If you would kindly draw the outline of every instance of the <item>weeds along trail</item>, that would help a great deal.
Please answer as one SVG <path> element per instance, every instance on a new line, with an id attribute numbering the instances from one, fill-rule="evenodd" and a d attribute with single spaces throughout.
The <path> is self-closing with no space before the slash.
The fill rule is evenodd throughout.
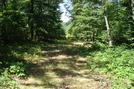
<path id="1" fill-rule="evenodd" d="M 90 71 L 90 69 L 88 69 L 84 66 L 87 62 L 86 58 L 82 55 L 81 54 L 86 48 L 78 44 L 61 44 L 63 45 L 54 44 L 52 45 L 44 46 L 42 53 L 40 58 L 34 61 L 30 64 L 29 64 L 30 66 L 28 74 L 28 77 L 24 80 L 18 80 L 18 81 L 21 85 L 21 89 L 30 89 L 28 88 L 35 89 L 102 89 L 108 89 L 108 85 L 105 81 L 101 81 L 102 76 L 101 78 L 99 75 L 93 75 L 99 79 L 97 80 L 96 80 L 92 77 L 94 76 L 89 75 Z M 98 76 L 100 77 L 97 77 Z"/>

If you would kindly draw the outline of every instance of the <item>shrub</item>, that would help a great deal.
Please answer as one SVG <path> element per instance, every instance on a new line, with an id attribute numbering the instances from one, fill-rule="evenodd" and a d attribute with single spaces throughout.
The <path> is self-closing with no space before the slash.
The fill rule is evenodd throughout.
<path id="1" fill-rule="evenodd" d="M 17 62 L 15 63 L 10 63 L 12 64 L 9 68 L 5 68 L 3 69 L 4 71 L 5 72 L 1 73 L 0 78 L 0 88 L 5 89 L 18 89 L 19 86 L 17 85 L 14 79 L 14 77 L 20 77 L 25 76 L 25 73 L 24 72 L 26 68 L 26 64 L 25 66 L 22 62 Z"/>
<path id="2" fill-rule="evenodd" d="M 99 51 L 93 52 L 95 53 L 90 53 L 89 56 L 87 56 L 88 61 L 87 66 L 93 69 L 94 71 L 95 72 L 99 70 L 100 71 L 105 73 L 109 73 L 111 75 L 113 75 L 108 77 L 113 80 L 114 80 L 114 84 L 113 86 L 117 88 L 117 87 L 121 87 L 124 89 L 126 89 L 130 87 L 132 87 L 133 83 L 132 81 L 134 81 L 134 53 L 132 49 L 127 49 L 127 47 L 125 46 L 122 46 L 118 47 L 109 48 Z M 120 81 L 122 81 L 123 85 L 122 83 L 122 85 L 118 83 L 115 82 Z M 123 88 L 124 87 L 128 87 L 127 88 Z M 126 80 L 124 81 L 121 80 Z M 128 83 L 129 80 L 129 85 Z"/>
<path id="3" fill-rule="evenodd" d="M 8 68 L 7 67 L 0 77 L 0 88 L 3 89 L 17 89 L 18 87 L 14 80 L 13 80 L 11 76 Z"/>

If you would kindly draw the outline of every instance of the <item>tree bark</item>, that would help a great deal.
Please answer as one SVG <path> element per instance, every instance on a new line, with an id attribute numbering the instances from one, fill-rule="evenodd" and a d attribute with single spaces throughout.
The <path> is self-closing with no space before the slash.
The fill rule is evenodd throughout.
<path id="1" fill-rule="evenodd" d="M 108 20 L 106 15 L 105 4 L 105 0 L 102 0 L 102 4 L 104 9 L 104 17 L 106 25 L 107 30 L 107 34 L 109 43 L 109 46 L 113 46 L 113 42 L 111 34 L 109 25 Z"/>
<path id="2" fill-rule="evenodd" d="M 7 44 L 7 39 L 6 32 L 7 34 L 4 24 L 4 22 L 2 22 L 2 27 L 0 28 L 2 28 L 1 32 L 2 40 L 5 46 L 6 42 Z M 4 0 L 2 0 L 2 14 L 3 12 L 6 8 L 6 1 Z"/>
<path id="3" fill-rule="evenodd" d="M 34 33 L 33 20 L 34 8 L 34 0 L 31 0 L 30 3 L 31 3 L 30 12 L 29 20 L 30 24 L 29 22 L 30 25 L 31 35 L 31 40 L 35 39 L 34 38 Z"/>
<path id="4" fill-rule="evenodd" d="M 134 0 L 131 0 L 131 4 L 132 10 L 132 17 L 134 21 Z"/>
<path id="5" fill-rule="evenodd" d="M 104 16 L 105 20 L 107 29 L 107 33 L 109 42 L 109 46 L 112 46 L 113 45 L 112 38 L 109 25 L 108 20 L 105 14 Z"/>

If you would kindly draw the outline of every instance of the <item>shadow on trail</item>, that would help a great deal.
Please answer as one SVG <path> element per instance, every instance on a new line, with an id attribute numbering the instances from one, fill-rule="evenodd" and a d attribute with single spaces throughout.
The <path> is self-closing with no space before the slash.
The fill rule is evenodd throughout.
<path id="1" fill-rule="evenodd" d="M 42 55 L 41 59 L 32 63 L 29 63 L 29 70 L 27 72 L 28 77 L 30 77 L 35 78 L 35 82 L 37 80 L 41 82 L 42 83 L 23 83 L 23 85 L 28 86 L 41 86 L 45 88 L 51 88 L 58 89 L 62 87 L 62 88 L 71 83 L 72 82 L 71 80 L 67 82 L 63 81 L 68 77 L 83 76 L 82 74 L 78 73 L 78 71 L 84 68 L 84 64 L 87 63 L 85 60 L 78 60 L 80 56 L 81 57 L 84 56 L 91 51 L 94 51 L 90 48 L 87 48 L 82 46 L 76 45 L 54 45 L 52 46 L 47 46 L 43 47 L 43 52 L 40 54 Z"/>
<path id="2" fill-rule="evenodd" d="M 63 80 L 61 79 L 65 80 L 63 79 L 69 76 L 73 77 L 78 76 L 83 76 L 78 73 L 73 71 L 74 70 L 78 70 L 82 68 L 82 67 L 75 65 L 76 62 L 75 62 L 77 58 L 72 58 L 70 59 L 64 59 L 60 60 L 56 59 L 51 59 L 45 60 L 41 62 L 33 64 L 29 64 L 30 66 L 30 68 L 28 74 L 29 78 L 31 76 L 35 78 L 36 80 L 40 81 L 44 84 L 45 88 L 51 88 L 58 89 L 56 88 L 61 87 L 63 82 L 58 82 L 61 81 Z M 42 84 L 38 84 L 37 82 L 37 84 L 33 83 L 34 84 L 29 83 L 28 84 L 24 84 L 24 85 L 29 86 L 42 86 Z"/>
<path id="3" fill-rule="evenodd" d="M 54 56 L 60 55 L 63 54 L 61 55 L 74 56 L 76 55 L 81 56 L 85 56 L 89 54 L 89 52 L 91 52 L 96 51 L 92 48 L 87 48 L 83 46 L 77 45 L 75 45 L 71 46 L 51 46 L 53 47 L 47 46 L 43 48 L 44 50 L 45 51 L 49 51 L 45 54 L 46 53 L 42 54 L 43 56 L 47 55 L 51 57 Z M 54 51 L 57 50 L 57 52 Z"/>

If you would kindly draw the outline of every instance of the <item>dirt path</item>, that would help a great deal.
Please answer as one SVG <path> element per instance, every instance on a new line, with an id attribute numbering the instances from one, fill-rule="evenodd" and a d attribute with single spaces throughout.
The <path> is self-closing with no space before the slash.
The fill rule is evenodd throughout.
<path id="1" fill-rule="evenodd" d="M 108 86 L 106 82 L 103 81 L 102 83 L 101 78 L 95 79 L 96 76 L 100 76 L 98 75 L 89 75 L 90 71 L 91 73 L 90 69 L 86 68 L 85 65 L 87 62 L 86 58 L 85 58 L 79 53 L 85 48 L 78 44 L 74 43 L 76 44 L 61 45 L 55 44 L 56 45 L 45 46 L 41 54 L 43 56 L 37 61 L 35 61 L 31 64 L 30 65 L 29 77 L 25 80 L 21 80 L 19 81 L 21 85 L 21 89 L 107 89 Z"/>

